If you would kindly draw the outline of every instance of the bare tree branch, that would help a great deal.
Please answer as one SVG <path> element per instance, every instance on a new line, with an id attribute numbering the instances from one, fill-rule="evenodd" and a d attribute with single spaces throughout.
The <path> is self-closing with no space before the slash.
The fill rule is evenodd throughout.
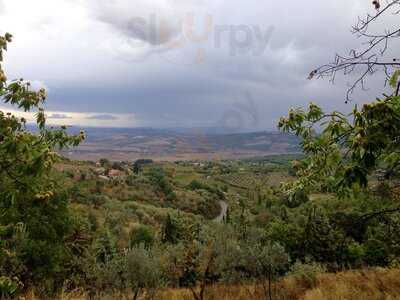
<path id="1" fill-rule="evenodd" d="M 388 80 L 396 69 L 400 69 L 400 59 L 397 57 L 387 57 L 387 50 L 391 42 L 396 39 L 400 38 L 400 25 L 396 28 L 389 30 L 385 30 L 382 34 L 371 33 L 369 30 L 370 25 L 378 20 L 388 14 L 397 15 L 400 13 L 400 0 L 387 0 L 383 8 L 378 0 L 373 3 L 377 9 L 377 12 L 374 16 L 369 14 L 363 18 L 359 17 L 357 24 L 352 27 L 352 33 L 359 38 L 364 39 L 361 50 L 351 49 L 346 57 L 337 53 L 333 62 L 319 67 L 310 73 L 309 79 L 316 78 L 330 78 L 331 83 L 335 81 L 337 73 L 342 72 L 345 76 L 354 73 L 359 74 L 357 79 L 349 85 L 346 97 L 346 102 L 351 101 L 351 96 L 355 89 L 360 88 L 366 91 L 365 82 L 368 76 L 372 75 L 379 71 L 383 71 Z"/>

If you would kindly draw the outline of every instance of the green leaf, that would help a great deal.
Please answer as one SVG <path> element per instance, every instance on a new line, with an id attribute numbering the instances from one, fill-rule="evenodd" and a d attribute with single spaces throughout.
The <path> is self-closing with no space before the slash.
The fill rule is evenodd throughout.
<path id="1" fill-rule="evenodd" d="M 392 76 L 389 82 L 390 86 L 394 89 L 398 88 L 397 87 L 400 75 L 400 70 L 396 70 Z"/>

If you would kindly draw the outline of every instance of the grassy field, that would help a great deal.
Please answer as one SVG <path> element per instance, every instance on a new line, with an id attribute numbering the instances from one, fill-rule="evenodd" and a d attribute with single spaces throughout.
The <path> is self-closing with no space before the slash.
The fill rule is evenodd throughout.
<path id="1" fill-rule="evenodd" d="M 310 286 L 310 282 L 306 279 L 290 277 L 285 278 L 272 286 L 272 299 L 276 299 L 295 300 L 299 299 L 306 300 L 351 300 L 356 299 L 383 300 L 400 299 L 400 269 L 388 270 L 365 270 L 346 272 L 335 274 L 323 274 L 317 275 L 316 281 L 314 286 Z M 207 291 L 206 300 L 258 300 L 269 299 L 269 294 L 266 299 L 262 286 L 216 286 L 211 288 Z M 192 299 L 189 291 L 185 290 L 171 290 L 161 294 L 159 300 L 171 300 Z"/>
<path id="2" fill-rule="evenodd" d="M 400 269 L 377 269 L 365 269 L 353 271 L 348 271 L 335 274 L 329 273 L 316 275 L 315 279 L 307 277 L 297 277 L 289 276 L 284 278 L 272 285 L 271 290 L 272 290 L 271 299 L 294 300 L 300 299 L 305 300 L 350 300 L 357 299 L 380 300 L 389 300 L 400 299 Z M 269 299 L 269 295 L 264 293 L 262 285 L 243 286 L 243 285 L 218 285 L 207 287 L 205 295 L 205 300 L 259 300 Z M 192 293 L 186 289 L 167 289 L 160 292 L 155 299 L 164 300 L 189 300 L 193 299 Z M 63 295 L 59 300 L 83 300 L 88 298 L 77 292 L 75 294 Z M 100 300 L 107 300 L 124 299 L 119 295 L 114 296 L 103 296 Z M 25 300 L 40 300 L 31 295 L 26 295 Z"/>

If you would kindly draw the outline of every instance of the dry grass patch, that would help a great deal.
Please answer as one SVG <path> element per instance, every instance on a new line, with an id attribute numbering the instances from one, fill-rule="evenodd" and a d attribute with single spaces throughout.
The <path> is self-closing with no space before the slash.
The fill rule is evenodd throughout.
<path id="1" fill-rule="evenodd" d="M 277 300 L 350 300 L 357 299 L 380 300 L 389 300 L 400 299 L 400 269 L 379 269 L 367 269 L 355 271 L 348 271 L 335 274 L 330 273 L 324 274 L 319 274 L 314 287 L 310 287 L 309 281 L 293 277 L 287 277 L 272 286 L 272 299 Z M 242 286 L 242 285 L 227 286 L 223 285 L 216 285 L 207 287 L 204 300 L 269 300 L 269 294 L 266 298 L 261 286 L 253 285 Z M 192 293 L 187 289 L 168 289 L 160 292 L 154 300 L 194 300 Z M 79 295 L 70 295 L 59 297 L 60 300 L 83 300 L 89 298 Z M 126 299 L 133 299 L 130 297 L 122 298 L 120 296 L 109 296 L 95 299 L 107 300 Z M 27 295 L 24 300 L 39 300 L 31 295 Z M 140 300 L 147 299 L 142 297 Z"/>

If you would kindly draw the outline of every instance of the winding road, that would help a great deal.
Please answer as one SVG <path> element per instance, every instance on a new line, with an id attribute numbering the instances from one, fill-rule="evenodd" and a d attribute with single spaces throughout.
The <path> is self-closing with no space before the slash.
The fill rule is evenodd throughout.
<path id="1" fill-rule="evenodd" d="M 217 217 L 213 220 L 222 223 L 224 220 L 227 216 L 228 208 L 228 204 L 224 201 L 220 200 L 222 201 L 219 201 L 220 207 L 221 207 L 221 211 L 218 217 Z"/>

